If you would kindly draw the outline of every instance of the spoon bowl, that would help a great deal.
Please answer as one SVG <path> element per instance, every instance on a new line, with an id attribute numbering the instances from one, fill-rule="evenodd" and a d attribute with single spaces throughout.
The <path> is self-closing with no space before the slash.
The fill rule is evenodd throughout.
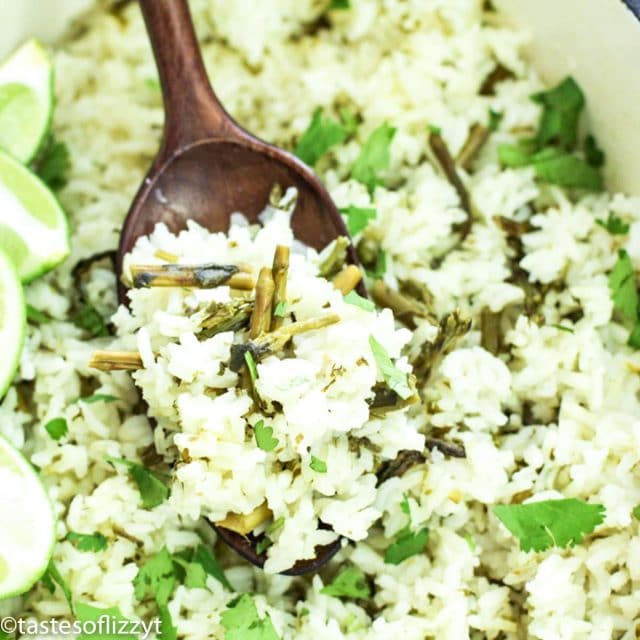
<path id="1" fill-rule="evenodd" d="M 258 139 L 241 128 L 227 113 L 211 88 L 201 56 L 186 0 L 139 0 L 158 69 L 165 111 L 165 123 L 161 147 L 135 199 L 124 223 L 116 260 L 120 303 L 127 304 L 126 290 L 121 279 L 124 256 L 131 251 L 139 237 L 150 234 L 161 221 L 174 233 L 184 229 L 190 219 L 212 231 L 228 231 L 231 213 L 240 211 L 253 223 L 267 204 L 272 187 L 277 184 L 284 190 L 294 186 L 298 192 L 297 206 L 292 216 L 292 227 L 295 238 L 319 251 L 339 236 L 349 236 L 344 222 L 326 190 L 313 172 L 293 155 Z M 266 560 L 265 553 L 257 554 L 255 537 L 247 536 L 213 525 L 223 540 L 242 556 L 260 568 Z M 316 549 L 316 558 L 299 561 L 284 574 L 298 575 L 317 570 L 339 550 L 341 543 L 340 539 Z M 348 263 L 358 264 L 355 249 L 350 244 L 347 254 Z M 364 287 L 360 283 L 358 293 L 365 295 Z"/>

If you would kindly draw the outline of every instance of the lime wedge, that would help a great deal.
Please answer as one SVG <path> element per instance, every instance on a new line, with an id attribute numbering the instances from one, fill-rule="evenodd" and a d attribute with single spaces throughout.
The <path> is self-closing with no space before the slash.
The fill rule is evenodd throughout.
<path id="1" fill-rule="evenodd" d="M 0 151 L 0 248 L 6 252 L 14 263 L 23 282 L 27 282 L 49 270 L 66 258 L 69 253 L 69 231 L 67 218 L 54 195 L 40 179 L 6 153 Z"/>
<path id="2" fill-rule="evenodd" d="M 52 506 L 45 490 L 35 470 L 23 456 L 4 439 L 0 436 L 0 483 L 2 487 L 0 494 L 0 511 L 3 515 L 0 531 L 0 599 L 24 593 L 42 576 L 47 567 L 52 554 L 55 538 L 55 518 Z"/>
<path id="3" fill-rule="evenodd" d="M 0 355 L 0 399 L 2 397 L 11 383 L 18 365 L 26 328 L 26 307 L 21 283 L 13 264 L 4 253 L 0 250 Z"/>
<path id="4" fill-rule="evenodd" d="M 0 147 L 22 163 L 27 164 L 35 157 L 45 141 L 50 127 L 54 104 L 53 81 L 53 65 L 45 48 L 33 38 L 25 43 L 0 65 Z"/>

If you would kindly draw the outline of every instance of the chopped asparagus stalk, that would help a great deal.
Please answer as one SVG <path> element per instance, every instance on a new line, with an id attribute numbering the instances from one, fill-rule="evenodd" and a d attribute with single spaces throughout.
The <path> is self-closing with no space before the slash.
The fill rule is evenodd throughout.
<path id="1" fill-rule="evenodd" d="M 433 320 L 433 317 L 426 305 L 416 299 L 411 298 L 391 288 L 381 280 L 376 280 L 371 290 L 371 294 L 374 300 L 379 306 L 391 309 L 394 313 L 395 317 L 402 322 L 408 327 L 412 329 L 416 328 L 415 317 L 424 318 Z"/>
<path id="2" fill-rule="evenodd" d="M 500 64 L 498 64 L 489 74 L 485 79 L 479 90 L 479 95 L 486 96 L 495 95 L 495 91 L 497 84 L 504 81 L 515 77 L 514 73 L 509 69 Z"/>
<path id="3" fill-rule="evenodd" d="M 362 279 L 363 275 L 360 269 L 354 265 L 348 265 L 333 278 L 333 283 L 336 289 L 338 289 L 344 296 L 356 288 L 356 287 Z"/>
<path id="4" fill-rule="evenodd" d="M 467 171 L 470 170 L 473 163 L 477 155 L 488 139 L 490 134 L 490 130 L 482 124 L 475 123 L 470 130 L 466 141 L 459 153 L 456 159 L 456 163 Z"/>
<path id="5" fill-rule="evenodd" d="M 262 523 L 273 517 L 273 512 L 269 509 L 266 500 L 249 514 L 238 514 L 232 513 L 228 514 L 226 518 L 216 523 L 217 526 L 233 531 L 242 535 L 246 535 L 250 533 Z"/>
<path id="6" fill-rule="evenodd" d="M 168 263 L 178 263 L 179 257 L 174 254 L 165 251 L 161 249 L 158 249 L 154 252 L 154 256 Z"/>
<path id="7" fill-rule="evenodd" d="M 290 251 L 289 247 L 279 245 L 276 247 L 273 264 L 273 278 L 275 286 L 272 305 L 272 314 L 270 328 L 272 331 L 279 328 L 282 324 L 285 316 L 276 314 L 279 305 L 286 305 L 287 280 L 289 265 Z"/>
<path id="8" fill-rule="evenodd" d="M 331 248 L 319 267 L 319 275 L 325 278 L 330 278 L 341 270 L 345 263 L 347 252 L 350 241 L 346 236 L 338 236 L 331 245 Z"/>
<path id="9" fill-rule="evenodd" d="M 101 351 L 95 351 L 89 362 L 89 367 L 105 371 L 130 370 L 136 370 L 143 367 L 142 359 L 138 352 Z"/>
<path id="10" fill-rule="evenodd" d="M 394 460 L 383 463 L 377 471 L 378 485 L 393 477 L 402 477 L 412 466 L 425 462 L 425 456 L 421 451 L 411 450 L 401 450 Z"/>
<path id="11" fill-rule="evenodd" d="M 162 265 L 131 265 L 132 284 L 134 288 L 159 287 L 188 287 L 211 288 L 228 283 L 232 277 L 240 271 L 236 265 L 203 264 L 199 265 L 164 264 Z"/>
<path id="12" fill-rule="evenodd" d="M 226 284 L 232 289 L 235 289 L 243 291 L 251 291 L 255 288 L 256 284 L 256 280 L 251 274 L 247 273 L 239 273 L 232 276 Z"/>
<path id="13" fill-rule="evenodd" d="M 272 304 L 275 287 L 271 269 L 267 267 L 263 267 L 259 274 L 255 292 L 255 301 L 250 323 L 250 338 L 254 339 L 269 330 L 271 322 Z"/>
<path id="14" fill-rule="evenodd" d="M 202 316 L 200 323 L 201 330 L 198 334 L 199 338 L 205 339 L 209 338 L 218 333 L 229 331 L 236 331 L 245 327 L 248 323 L 254 307 L 254 301 L 246 298 L 232 298 L 230 302 L 226 303 L 214 303 L 208 306 L 204 311 L 200 312 Z"/>
<path id="15" fill-rule="evenodd" d="M 488 308 L 484 308 L 481 313 L 480 327 L 481 331 L 481 346 L 496 356 L 500 352 L 502 345 L 501 323 L 502 317 L 502 313 L 493 313 Z"/>
<path id="16" fill-rule="evenodd" d="M 435 438 L 426 438 L 425 443 L 426 448 L 430 450 L 433 449 L 437 449 L 442 452 L 442 453 L 451 457 L 462 458 L 466 458 L 466 450 L 462 445 L 451 442 L 449 442 Z"/>

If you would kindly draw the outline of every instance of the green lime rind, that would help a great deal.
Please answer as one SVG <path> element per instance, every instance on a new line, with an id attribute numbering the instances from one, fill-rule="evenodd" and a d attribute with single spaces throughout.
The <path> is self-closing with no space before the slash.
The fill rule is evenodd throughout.
<path id="1" fill-rule="evenodd" d="M 31 162 L 42 149 L 48 137 L 52 122 L 54 106 L 54 68 L 50 57 L 44 46 L 35 38 L 24 43 L 0 64 L 0 147 L 24 164 Z"/>
<path id="2" fill-rule="evenodd" d="M 51 559 L 56 539 L 56 521 L 53 506 L 39 477 L 32 465 L 4 437 L 0 436 L 0 475 L 8 483 L 3 495 L 3 503 L 10 517 L 3 518 L 3 525 L 0 531 L 0 599 L 13 597 L 28 591 L 45 572 Z"/>
<path id="3" fill-rule="evenodd" d="M 24 342 L 26 330 L 26 307 L 23 288 L 14 265 L 5 253 L 0 250 L 0 355 L 0 398 L 2 398 L 12 381 L 19 364 L 20 356 Z"/>
<path id="4" fill-rule="evenodd" d="M 7 153 L 0 151 L 0 248 L 6 252 L 15 264 L 20 278 L 24 283 L 29 282 L 55 267 L 70 254 L 70 231 L 67 217 L 55 196 L 40 178 L 18 162 Z"/>

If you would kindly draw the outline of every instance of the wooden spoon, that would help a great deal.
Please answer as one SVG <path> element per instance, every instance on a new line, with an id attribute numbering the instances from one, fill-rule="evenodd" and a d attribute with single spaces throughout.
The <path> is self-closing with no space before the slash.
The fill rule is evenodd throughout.
<path id="1" fill-rule="evenodd" d="M 267 202 L 271 188 L 276 182 L 284 189 L 292 185 L 298 192 L 298 203 L 292 218 L 292 228 L 297 239 L 319 250 L 341 235 L 348 236 L 344 222 L 326 190 L 311 170 L 293 155 L 260 140 L 243 130 L 226 112 L 210 86 L 200 52 L 186 0 L 139 0 L 158 68 L 165 110 L 164 134 L 160 149 L 134 200 L 123 227 L 116 262 L 116 271 L 120 283 L 123 258 L 133 247 L 138 238 L 151 232 L 157 223 L 162 222 L 175 232 L 185 228 L 187 220 L 194 220 L 211 231 L 228 231 L 231 212 L 240 211 L 254 223 Z M 265 555 L 256 553 L 254 540 L 222 528 L 216 528 L 224 541 L 253 564 L 263 567 Z M 317 548 L 315 559 L 300 562 L 284 573 L 294 575 L 315 571 L 334 555 L 341 546 L 338 540 L 332 544 Z M 347 258 L 350 263 L 359 264 L 354 248 L 350 245 Z M 119 284 L 120 302 L 127 304 L 126 289 Z M 358 291 L 366 295 L 361 284 Z"/>

